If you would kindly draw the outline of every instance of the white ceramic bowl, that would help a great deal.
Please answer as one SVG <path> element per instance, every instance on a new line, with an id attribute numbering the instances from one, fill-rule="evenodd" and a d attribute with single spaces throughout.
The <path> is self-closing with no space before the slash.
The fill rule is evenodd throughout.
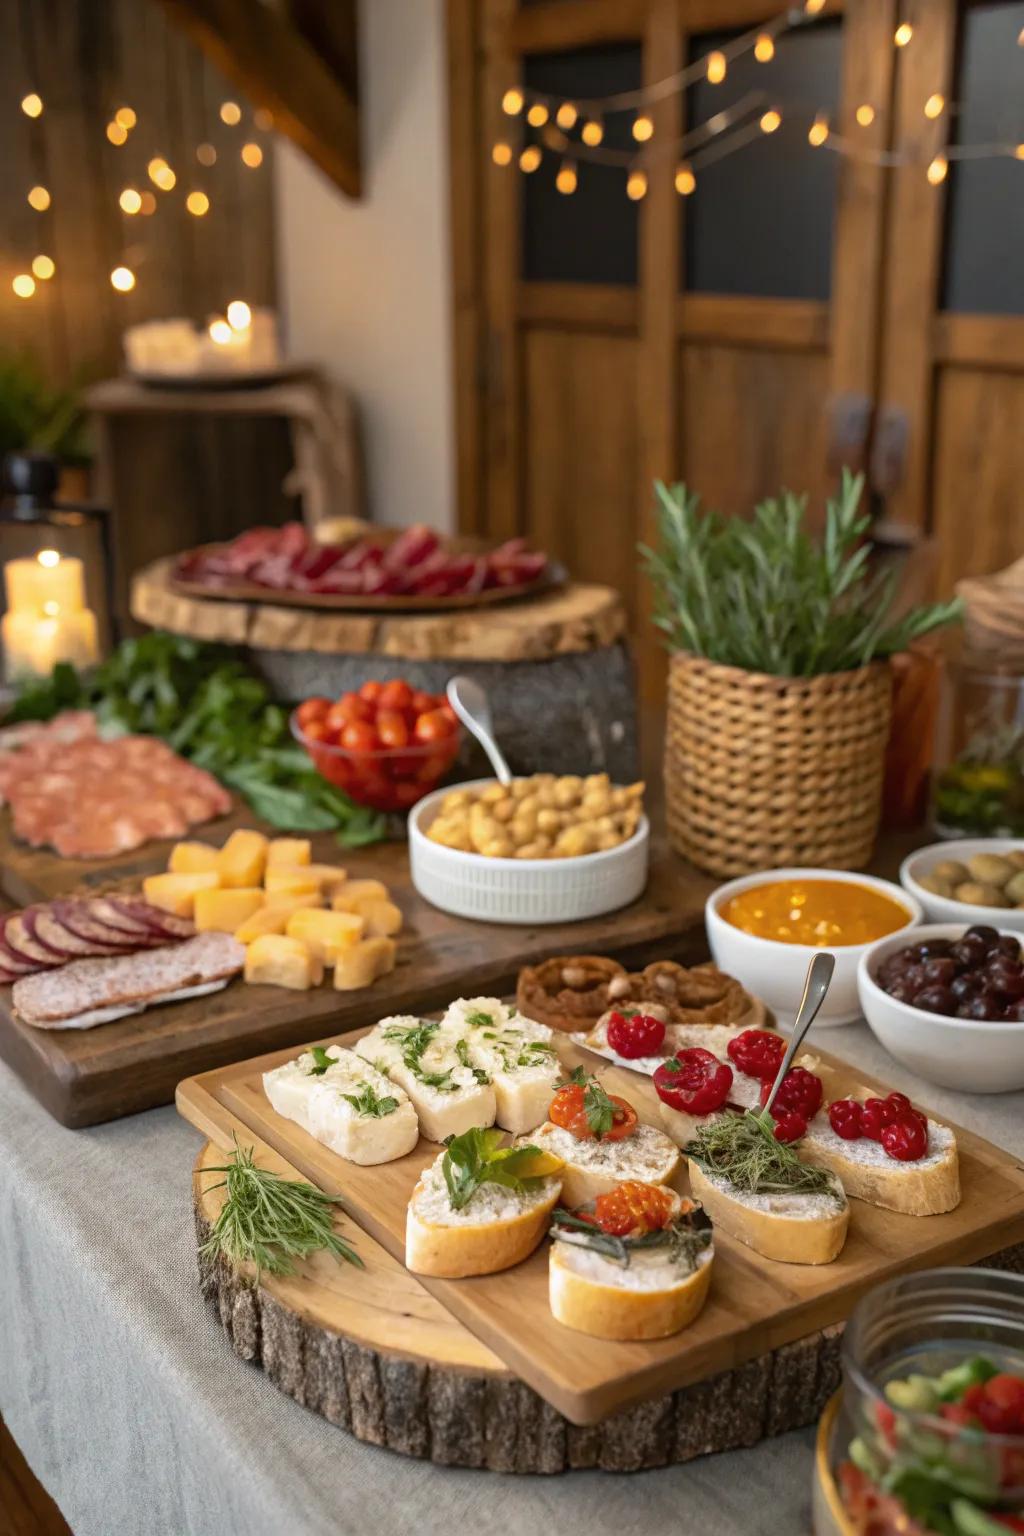
<path id="1" fill-rule="evenodd" d="M 924 1079 L 941 1087 L 972 1093 L 1000 1093 L 1024 1088 L 1024 1023 L 996 1022 L 966 1020 L 930 1013 L 894 999 L 874 980 L 882 963 L 892 951 L 927 938 L 959 938 L 970 924 L 960 921 L 953 924 L 925 924 L 907 933 L 889 935 L 870 946 L 858 964 L 858 987 L 862 1011 L 874 1034 L 894 1058 Z M 1019 940 L 1018 931 L 1010 935 Z"/>
<path id="2" fill-rule="evenodd" d="M 708 899 L 705 909 L 705 924 L 712 955 L 719 968 L 733 976 L 774 1011 L 781 1026 L 791 1026 L 799 1006 L 808 966 L 819 948 L 753 936 L 727 922 L 717 911 L 723 902 L 751 887 L 789 879 L 825 879 L 868 886 L 907 908 L 907 924 L 896 933 L 903 933 L 922 920 L 922 911 L 915 898 L 892 883 L 860 873 L 818 868 L 798 867 L 763 871 L 736 879 L 719 887 Z M 847 1024 L 860 1018 L 857 990 L 857 964 L 869 944 L 830 946 L 836 962 L 832 983 L 814 1028 Z"/>
<path id="3" fill-rule="evenodd" d="M 988 838 L 945 841 L 930 845 L 908 856 L 900 867 L 900 880 L 905 890 L 915 897 L 923 908 L 926 921 L 936 923 L 982 924 L 1024 933 L 1024 910 L 986 906 L 976 906 L 933 894 L 918 884 L 918 877 L 929 873 L 935 865 L 945 860 L 956 860 L 964 864 L 976 853 L 1003 853 L 1024 850 L 1024 841 L 1010 838 Z"/>
<path id="4" fill-rule="evenodd" d="M 413 807 L 408 820 L 411 874 L 416 890 L 434 906 L 458 916 L 498 923 L 534 925 L 568 922 L 601 915 L 629 904 L 641 895 L 648 879 L 649 821 L 643 815 L 634 835 L 614 849 L 566 859 L 523 859 L 486 857 L 451 849 L 429 839 L 425 834 L 438 812 L 442 799 L 453 788 L 479 789 L 494 783 L 494 779 L 480 779 L 435 791 Z"/>

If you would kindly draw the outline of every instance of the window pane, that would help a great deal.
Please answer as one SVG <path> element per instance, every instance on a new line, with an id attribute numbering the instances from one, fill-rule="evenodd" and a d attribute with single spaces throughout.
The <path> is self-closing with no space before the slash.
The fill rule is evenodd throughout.
<path id="1" fill-rule="evenodd" d="M 943 308 L 967 312 L 1024 313 L 1024 169 L 1015 159 L 1002 158 L 951 162 L 947 208 L 946 268 L 943 286 Z M 1024 52 L 1016 43 L 1024 23 L 1024 3 L 976 5 L 964 11 L 960 75 L 956 94 L 959 110 L 953 120 L 954 142 L 964 144 L 1024 142 Z"/>
<path id="2" fill-rule="evenodd" d="M 841 22 L 827 21 L 779 36 L 774 57 L 762 65 L 749 51 L 729 63 L 725 81 L 715 86 L 703 80 L 686 93 L 689 131 L 752 92 L 765 93 L 765 106 L 777 101 L 783 114 L 783 126 L 705 168 L 696 167 L 697 191 L 681 201 L 684 224 L 684 285 L 687 290 L 825 300 L 829 297 L 833 214 L 839 158 L 828 148 L 811 148 L 806 133 L 815 109 L 827 110 L 833 121 L 839 100 L 842 39 Z M 691 62 L 729 43 L 737 33 L 723 32 L 692 39 Z"/>
<path id="3" fill-rule="evenodd" d="M 569 196 L 557 191 L 554 180 L 563 156 L 546 149 L 539 169 L 527 175 L 517 171 L 522 183 L 522 271 L 526 280 L 636 285 L 637 277 L 637 208 L 625 194 L 625 172 L 621 168 L 577 161 L 577 190 Z M 524 83 L 536 91 L 572 98 L 595 98 L 638 88 L 641 83 L 641 54 L 639 44 L 616 44 L 551 55 L 534 55 L 524 58 Z M 617 113 L 606 118 L 604 145 L 615 148 L 630 148 L 632 113 Z M 540 144 L 543 136 L 525 131 Z M 579 125 L 569 137 L 578 140 Z"/>

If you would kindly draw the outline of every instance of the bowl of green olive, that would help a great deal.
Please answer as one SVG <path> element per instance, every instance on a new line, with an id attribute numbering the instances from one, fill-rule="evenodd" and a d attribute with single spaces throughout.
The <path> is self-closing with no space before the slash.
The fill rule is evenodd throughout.
<path id="1" fill-rule="evenodd" d="M 900 870 L 900 883 L 922 905 L 929 923 L 983 923 L 1024 933 L 1024 840 L 991 838 L 954 840 L 931 845 L 905 858 Z"/>

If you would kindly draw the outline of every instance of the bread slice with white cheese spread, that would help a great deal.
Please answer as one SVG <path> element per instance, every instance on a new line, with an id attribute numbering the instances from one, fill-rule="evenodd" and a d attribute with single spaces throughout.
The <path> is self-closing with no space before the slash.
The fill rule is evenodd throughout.
<path id="1" fill-rule="evenodd" d="M 907 1215 L 926 1216 L 952 1211 L 960 1202 L 959 1163 L 954 1131 L 934 1120 L 927 1120 L 927 1149 L 922 1157 L 905 1162 L 891 1157 L 880 1142 L 866 1137 L 848 1141 L 838 1136 L 831 1126 L 825 1107 L 812 1120 L 800 1145 L 801 1158 L 807 1163 L 830 1170 L 839 1177 L 848 1196 Z"/>
<path id="2" fill-rule="evenodd" d="M 564 1160 L 562 1202 L 572 1210 L 585 1205 L 629 1179 L 649 1184 L 666 1184 L 681 1164 L 679 1150 L 667 1134 L 654 1127 L 639 1122 L 632 1133 L 620 1140 L 580 1138 L 560 1126 L 548 1121 L 529 1134 L 528 1141 Z"/>
<path id="3" fill-rule="evenodd" d="M 385 1077 L 359 1055 L 334 1044 L 324 1049 L 303 1052 L 297 1059 L 263 1074 L 263 1086 L 268 1099 L 277 1113 L 293 1121 L 336 1154 L 361 1166 L 377 1165 L 402 1157 L 415 1147 L 420 1137 L 416 1111 L 402 1088 Z"/>
<path id="4" fill-rule="evenodd" d="M 844 1244 L 849 1223 L 849 1207 L 840 1179 L 834 1178 L 826 1189 L 809 1193 L 797 1191 L 772 1191 L 752 1192 L 738 1188 L 727 1178 L 706 1172 L 692 1159 L 688 1160 L 691 1193 L 705 1209 L 716 1227 L 767 1258 L 787 1263 L 824 1264 L 836 1259 Z"/>
<path id="5" fill-rule="evenodd" d="M 531 1130 L 545 1120 L 548 1105 L 562 1074 L 561 1064 L 551 1040 L 553 1031 L 547 1026 L 528 1019 L 492 996 L 457 1000 L 450 1005 L 442 1021 L 442 1034 L 451 1040 L 458 1055 L 488 1076 L 494 1091 L 496 1124 L 515 1135 Z"/>

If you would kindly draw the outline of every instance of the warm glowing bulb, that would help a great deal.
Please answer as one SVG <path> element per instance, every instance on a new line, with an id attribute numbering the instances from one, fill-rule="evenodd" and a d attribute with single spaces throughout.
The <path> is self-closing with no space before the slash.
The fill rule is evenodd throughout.
<path id="1" fill-rule="evenodd" d="M 48 281 L 54 276 L 56 269 L 54 261 L 49 255 L 39 254 L 32 259 L 32 271 L 35 277 L 44 281 Z"/>
<path id="2" fill-rule="evenodd" d="M 44 601 L 42 605 L 43 614 L 48 617 L 55 617 L 59 615 L 60 611 L 60 605 L 58 601 L 50 599 Z"/>
<path id="3" fill-rule="evenodd" d="M 528 174 L 534 172 L 540 165 L 542 157 L 542 150 L 536 145 L 528 145 L 522 151 L 519 158 L 519 167 L 523 172 Z"/>
<path id="4" fill-rule="evenodd" d="M 806 13 L 812 15 L 820 13 L 823 9 L 825 4 L 825 0 L 805 0 L 804 8 Z"/>
<path id="5" fill-rule="evenodd" d="M 118 109 L 115 113 L 114 120 L 126 130 L 130 130 L 136 126 L 137 120 L 137 113 L 130 107 L 126 106 Z"/>
<path id="6" fill-rule="evenodd" d="M 924 113 L 927 118 L 934 119 L 940 116 L 945 106 L 945 97 L 940 93 L 936 92 L 929 96 L 924 106 Z"/>
<path id="7" fill-rule="evenodd" d="M 110 277 L 111 284 L 118 292 L 129 292 L 134 288 L 136 281 L 134 273 L 127 267 L 119 266 L 112 271 Z"/>
<path id="8" fill-rule="evenodd" d="M 512 148 L 507 142 L 499 141 L 494 144 L 492 148 L 492 159 L 495 164 L 499 166 L 507 166 L 511 163 L 512 157 Z"/>
<path id="9" fill-rule="evenodd" d="M 157 205 L 155 195 L 147 189 L 141 195 L 140 213 L 144 216 L 151 216 L 156 210 Z"/>
<path id="10" fill-rule="evenodd" d="M 945 155 L 939 154 L 933 158 L 927 169 L 927 179 L 934 186 L 941 184 L 945 179 L 948 172 L 948 161 Z"/>
<path id="11" fill-rule="evenodd" d="M 216 162 L 217 158 L 217 152 L 215 147 L 207 141 L 199 145 L 196 150 L 196 157 L 201 164 L 207 167 L 213 166 Z"/>
<path id="12" fill-rule="evenodd" d="M 556 176 L 555 183 L 557 190 L 564 195 L 571 195 L 576 191 L 578 183 L 578 175 L 575 165 L 570 161 L 564 161 Z"/>
<path id="13" fill-rule="evenodd" d="M 253 142 L 247 142 L 241 149 L 241 159 L 248 168 L 257 168 L 263 163 L 263 150 L 259 145 Z"/>
<path id="14" fill-rule="evenodd" d="M 128 135 L 128 130 L 117 121 L 110 121 L 106 127 L 106 136 L 111 145 L 120 146 L 126 142 Z"/>
<path id="15" fill-rule="evenodd" d="M 1017 159 L 1024 161 L 1024 143 L 1019 143 L 1014 150 L 1014 154 Z"/>
<path id="16" fill-rule="evenodd" d="M 161 176 L 169 167 L 166 161 L 161 157 L 154 157 L 148 162 L 147 169 L 147 173 L 150 178 L 155 184 L 159 184 L 159 180 Z"/>
<path id="17" fill-rule="evenodd" d="M 691 168 L 686 164 L 681 164 L 676 172 L 674 181 L 677 192 L 683 196 L 688 196 L 694 192 L 696 187 L 696 178 Z"/>
<path id="18" fill-rule="evenodd" d="M 186 198 L 186 207 L 188 212 L 196 217 L 202 217 L 208 212 L 210 205 L 209 197 L 203 191 L 191 191 Z"/>
<path id="19" fill-rule="evenodd" d="M 502 100 L 502 109 L 507 115 L 514 116 L 520 113 L 524 104 L 524 98 L 522 92 L 516 88 L 510 88 L 505 93 Z"/>
<path id="20" fill-rule="evenodd" d="M 913 35 L 913 28 L 911 24 L 907 22 L 903 22 L 897 28 L 894 35 L 894 42 L 897 47 L 905 47 L 910 41 Z"/>
<path id="21" fill-rule="evenodd" d="M 767 33 L 763 33 L 758 36 L 754 46 L 754 54 L 756 61 L 764 63 L 769 62 L 775 55 L 775 46 L 773 38 Z"/>
<path id="22" fill-rule="evenodd" d="M 240 106 L 235 102 L 229 100 L 222 103 L 219 110 L 220 119 L 227 125 L 232 126 L 239 124 L 242 115 Z"/>
<path id="23" fill-rule="evenodd" d="M 36 284 L 32 276 L 26 273 L 16 275 L 12 281 L 13 292 L 20 298 L 29 298 L 36 292 Z"/>
<path id="24" fill-rule="evenodd" d="M 139 213 L 142 207 L 142 196 L 135 188 L 125 187 L 119 197 L 119 205 L 124 214 L 133 215 Z"/>
<path id="25" fill-rule="evenodd" d="M 37 118 L 43 113 L 43 99 L 34 91 L 22 98 L 20 105 L 23 113 L 30 118 Z"/>
<path id="26" fill-rule="evenodd" d="M 808 132 L 808 139 L 810 144 L 815 147 L 819 147 L 825 143 L 829 135 L 828 120 L 824 115 L 818 114 Z"/>
<path id="27" fill-rule="evenodd" d="M 210 323 L 208 330 L 209 335 L 216 345 L 224 345 L 232 341 L 232 330 L 225 319 L 216 319 Z"/>
<path id="28" fill-rule="evenodd" d="M 534 102 L 529 108 L 527 112 L 527 122 L 534 127 L 540 127 L 547 123 L 549 116 L 549 109 L 544 103 L 538 102 Z"/>
<path id="29" fill-rule="evenodd" d="M 782 119 L 780 112 L 776 109 L 772 108 L 765 112 L 760 119 L 760 127 L 764 133 L 769 134 L 777 130 L 781 124 Z"/>
<path id="30" fill-rule="evenodd" d="M 863 103 L 856 108 L 855 116 L 858 124 L 863 127 L 869 126 L 875 120 L 875 110 L 871 104 Z"/>
<path id="31" fill-rule="evenodd" d="M 651 118 L 645 114 L 641 114 L 635 120 L 632 126 L 632 136 L 639 142 L 645 142 L 651 139 L 654 133 L 654 124 Z"/>
<path id="32" fill-rule="evenodd" d="M 228 322 L 233 330 L 240 331 L 247 329 L 251 325 L 252 317 L 251 307 L 243 300 L 234 300 L 227 305 L 226 314 Z"/>
<path id="33" fill-rule="evenodd" d="M 27 201 L 32 208 L 37 211 L 45 211 L 50 207 L 51 199 L 49 191 L 41 185 L 31 187 L 27 195 Z"/>
<path id="34" fill-rule="evenodd" d="M 46 568 L 53 568 L 59 565 L 61 557 L 59 552 L 55 549 L 47 548 L 38 552 L 37 557 L 38 563 Z"/>
<path id="35" fill-rule="evenodd" d="M 559 128 L 568 131 L 574 127 L 578 118 L 577 108 L 570 102 L 563 102 L 559 107 L 556 114 L 556 122 Z"/>
<path id="36" fill-rule="evenodd" d="M 604 136 L 604 130 L 601 121 L 597 119 L 592 119 L 585 122 L 581 130 L 582 141 L 589 147 L 595 147 L 601 144 Z"/>
<path id="37" fill-rule="evenodd" d="M 727 63 L 725 55 L 719 50 L 714 50 L 707 55 L 706 64 L 706 76 L 709 83 L 714 84 L 720 83 L 725 79 L 727 71 Z"/>
<path id="38" fill-rule="evenodd" d="M 628 177 L 626 187 L 627 196 L 634 201 L 638 201 L 645 196 L 648 186 L 647 174 L 641 170 L 633 170 Z"/>
<path id="39" fill-rule="evenodd" d="M 274 121 L 272 112 L 265 108 L 257 108 L 253 114 L 253 122 L 255 127 L 261 131 L 267 132 L 273 128 Z"/>

